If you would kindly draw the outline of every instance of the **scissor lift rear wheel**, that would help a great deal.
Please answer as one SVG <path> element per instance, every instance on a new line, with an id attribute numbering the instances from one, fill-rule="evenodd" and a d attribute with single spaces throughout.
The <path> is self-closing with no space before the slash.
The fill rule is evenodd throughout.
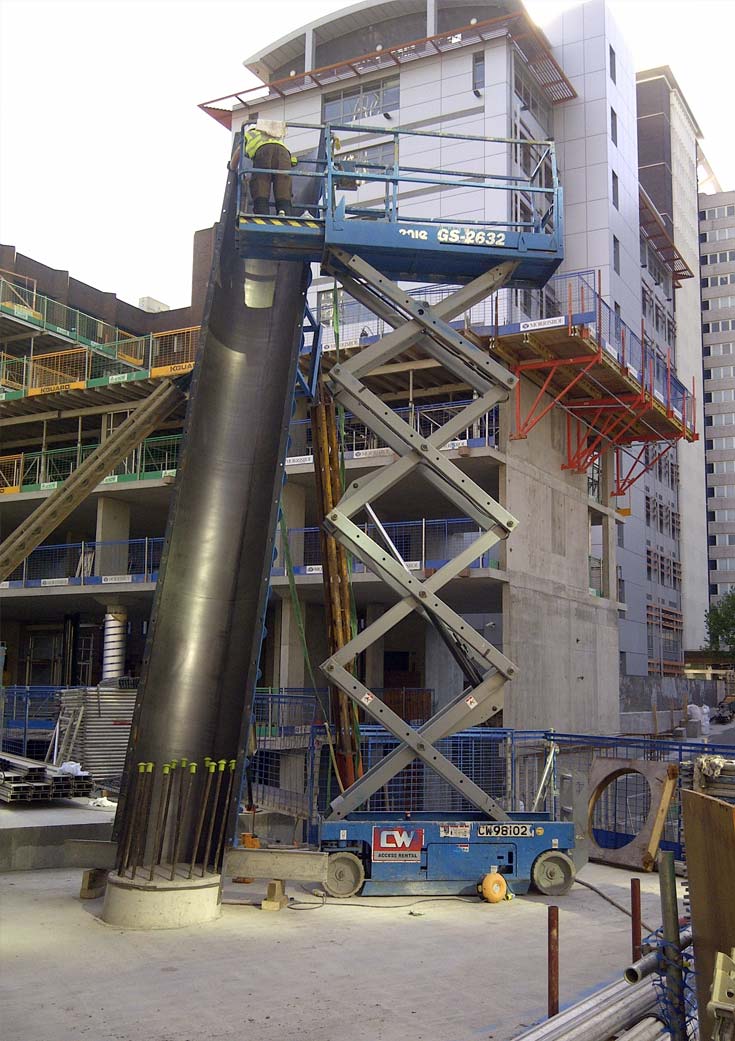
<path id="1" fill-rule="evenodd" d="M 537 890 L 544 895 L 563 895 L 569 891 L 575 880 L 575 868 L 574 863 L 568 855 L 560 851 L 548 850 L 539 855 L 532 866 L 532 881 Z"/>

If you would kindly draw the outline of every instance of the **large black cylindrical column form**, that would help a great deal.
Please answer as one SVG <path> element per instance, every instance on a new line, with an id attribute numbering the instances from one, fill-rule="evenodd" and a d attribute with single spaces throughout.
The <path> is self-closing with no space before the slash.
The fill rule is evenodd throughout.
<path id="1" fill-rule="evenodd" d="M 142 828 L 148 806 L 149 853 L 161 784 L 161 765 L 172 760 L 196 762 L 199 770 L 181 820 L 180 857 L 191 856 L 204 778 L 204 757 L 237 762 L 231 788 L 237 794 L 251 697 L 255 684 L 290 417 L 308 274 L 308 264 L 243 261 L 236 250 L 234 174 L 230 176 L 216 242 L 200 348 L 193 377 L 185 427 L 183 456 L 179 465 L 128 750 L 124 788 L 114 832 L 119 839 L 132 824 Z M 135 781 L 140 761 L 157 765 L 133 823 Z M 170 830 L 177 812 L 177 793 L 173 781 Z M 215 838 L 219 830 L 227 779 L 223 782 Z"/>

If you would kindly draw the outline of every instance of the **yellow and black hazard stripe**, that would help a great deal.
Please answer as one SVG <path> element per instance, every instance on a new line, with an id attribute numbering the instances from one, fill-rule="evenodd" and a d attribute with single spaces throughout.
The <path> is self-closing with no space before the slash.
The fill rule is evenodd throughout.
<path id="1" fill-rule="evenodd" d="M 241 224 L 247 223 L 261 225 L 267 225 L 301 227 L 317 228 L 321 227 L 319 222 L 305 218 L 284 218 L 265 216 L 244 215 L 240 214 L 238 219 Z"/>

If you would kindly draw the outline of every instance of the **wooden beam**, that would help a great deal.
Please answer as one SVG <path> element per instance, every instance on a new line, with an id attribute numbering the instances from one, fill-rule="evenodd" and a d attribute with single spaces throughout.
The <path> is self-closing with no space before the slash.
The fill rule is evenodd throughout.
<path id="1" fill-rule="evenodd" d="M 687 867 L 693 930 L 700 1041 L 711 1041 L 713 1022 L 706 1012 L 712 981 L 715 959 L 718 952 L 729 954 L 735 944 L 735 806 L 699 793 L 685 790 L 682 795 Z"/>

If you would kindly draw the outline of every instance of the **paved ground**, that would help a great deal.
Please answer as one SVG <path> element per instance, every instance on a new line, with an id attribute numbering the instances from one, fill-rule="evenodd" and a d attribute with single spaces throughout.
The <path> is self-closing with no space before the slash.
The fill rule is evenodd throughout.
<path id="1" fill-rule="evenodd" d="M 2 971 L 3 1041 L 341 1041 L 505 1041 L 546 1013 L 546 906 L 552 900 L 536 896 L 498 905 L 443 900 L 407 905 L 411 898 L 334 902 L 315 910 L 266 913 L 248 904 L 226 904 L 221 920 L 209 926 L 158 933 L 122 932 L 99 921 L 100 901 L 78 902 L 79 871 L 14 872 L 0 877 Z M 629 919 L 591 892 L 577 885 L 560 900 L 561 1000 L 564 1005 L 617 976 L 630 960 Z M 628 902 L 630 873 L 590 864 L 581 875 L 621 902 Z M 657 876 L 642 875 L 644 917 L 653 927 L 659 924 Z M 225 900 L 253 901 L 263 892 L 257 886 L 230 886 Z M 296 899 L 312 900 L 296 886 L 290 888 Z"/>

